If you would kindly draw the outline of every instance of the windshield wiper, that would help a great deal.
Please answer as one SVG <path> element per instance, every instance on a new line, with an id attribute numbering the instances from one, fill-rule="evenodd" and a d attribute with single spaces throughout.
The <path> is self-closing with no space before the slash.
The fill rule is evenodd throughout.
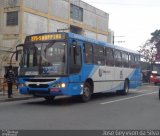
<path id="1" fill-rule="evenodd" d="M 51 45 L 52 47 L 55 42 L 56 41 L 52 41 L 50 42 L 46 45 L 43 45 L 43 42 L 41 45 L 41 49 L 40 58 L 39 62 L 38 69 L 40 76 L 42 73 L 42 68 L 43 70 L 42 65 L 42 55 L 43 57 L 42 53 L 44 50 L 45 58 L 46 56 L 47 49 L 51 47 Z M 47 47 L 43 50 L 42 45 L 43 46 Z"/>

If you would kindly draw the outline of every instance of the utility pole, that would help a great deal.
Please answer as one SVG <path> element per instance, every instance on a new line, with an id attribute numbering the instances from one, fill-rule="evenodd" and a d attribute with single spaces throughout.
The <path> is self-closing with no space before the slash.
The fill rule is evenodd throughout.
<path id="1" fill-rule="evenodd" d="M 115 38 L 118 37 L 126 37 L 124 36 L 114 36 L 113 34 L 113 44 L 116 42 L 120 43 L 124 43 L 126 41 L 115 41 Z"/>

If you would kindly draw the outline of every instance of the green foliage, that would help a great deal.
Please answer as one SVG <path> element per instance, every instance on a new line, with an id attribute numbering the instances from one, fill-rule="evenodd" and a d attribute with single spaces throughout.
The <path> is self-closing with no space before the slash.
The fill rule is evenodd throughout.
<path id="1" fill-rule="evenodd" d="M 152 38 L 151 36 L 150 42 L 156 46 L 156 47 L 160 46 L 160 30 L 155 30 L 152 34 L 151 32 Z"/>
<path id="2" fill-rule="evenodd" d="M 141 54 L 141 58 L 142 57 L 144 62 L 153 63 L 155 61 L 156 51 L 155 45 L 150 42 L 150 40 L 147 40 L 145 44 L 141 46 L 140 47 L 139 53 Z"/>
<path id="3" fill-rule="evenodd" d="M 147 40 L 145 44 L 141 46 L 140 47 L 139 51 L 142 57 L 144 62 L 149 62 L 147 63 L 153 64 L 156 60 L 157 54 L 158 56 L 157 51 L 160 50 L 160 30 L 155 30 L 152 34 L 151 32 L 151 37 L 152 35 L 151 39 Z"/>

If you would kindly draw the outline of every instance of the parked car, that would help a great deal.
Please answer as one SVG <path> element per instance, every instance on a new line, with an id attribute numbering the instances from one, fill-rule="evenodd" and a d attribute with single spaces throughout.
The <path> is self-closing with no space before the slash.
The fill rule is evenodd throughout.
<path id="1" fill-rule="evenodd" d="M 160 74 L 157 73 L 157 71 L 152 71 L 152 73 L 150 75 L 150 83 L 154 83 L 156 86 L 158 82 L 159 84 L 160 82 Z"/>

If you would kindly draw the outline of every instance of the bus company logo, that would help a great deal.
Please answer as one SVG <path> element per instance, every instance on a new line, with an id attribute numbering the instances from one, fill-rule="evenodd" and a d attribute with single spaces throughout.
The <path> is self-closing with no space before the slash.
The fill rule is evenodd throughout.
<path id="1" fill-rule="evenodd" d="M 121 69 L 120 74 L 120 79 L 123 79 L 123 71 Z"/>

